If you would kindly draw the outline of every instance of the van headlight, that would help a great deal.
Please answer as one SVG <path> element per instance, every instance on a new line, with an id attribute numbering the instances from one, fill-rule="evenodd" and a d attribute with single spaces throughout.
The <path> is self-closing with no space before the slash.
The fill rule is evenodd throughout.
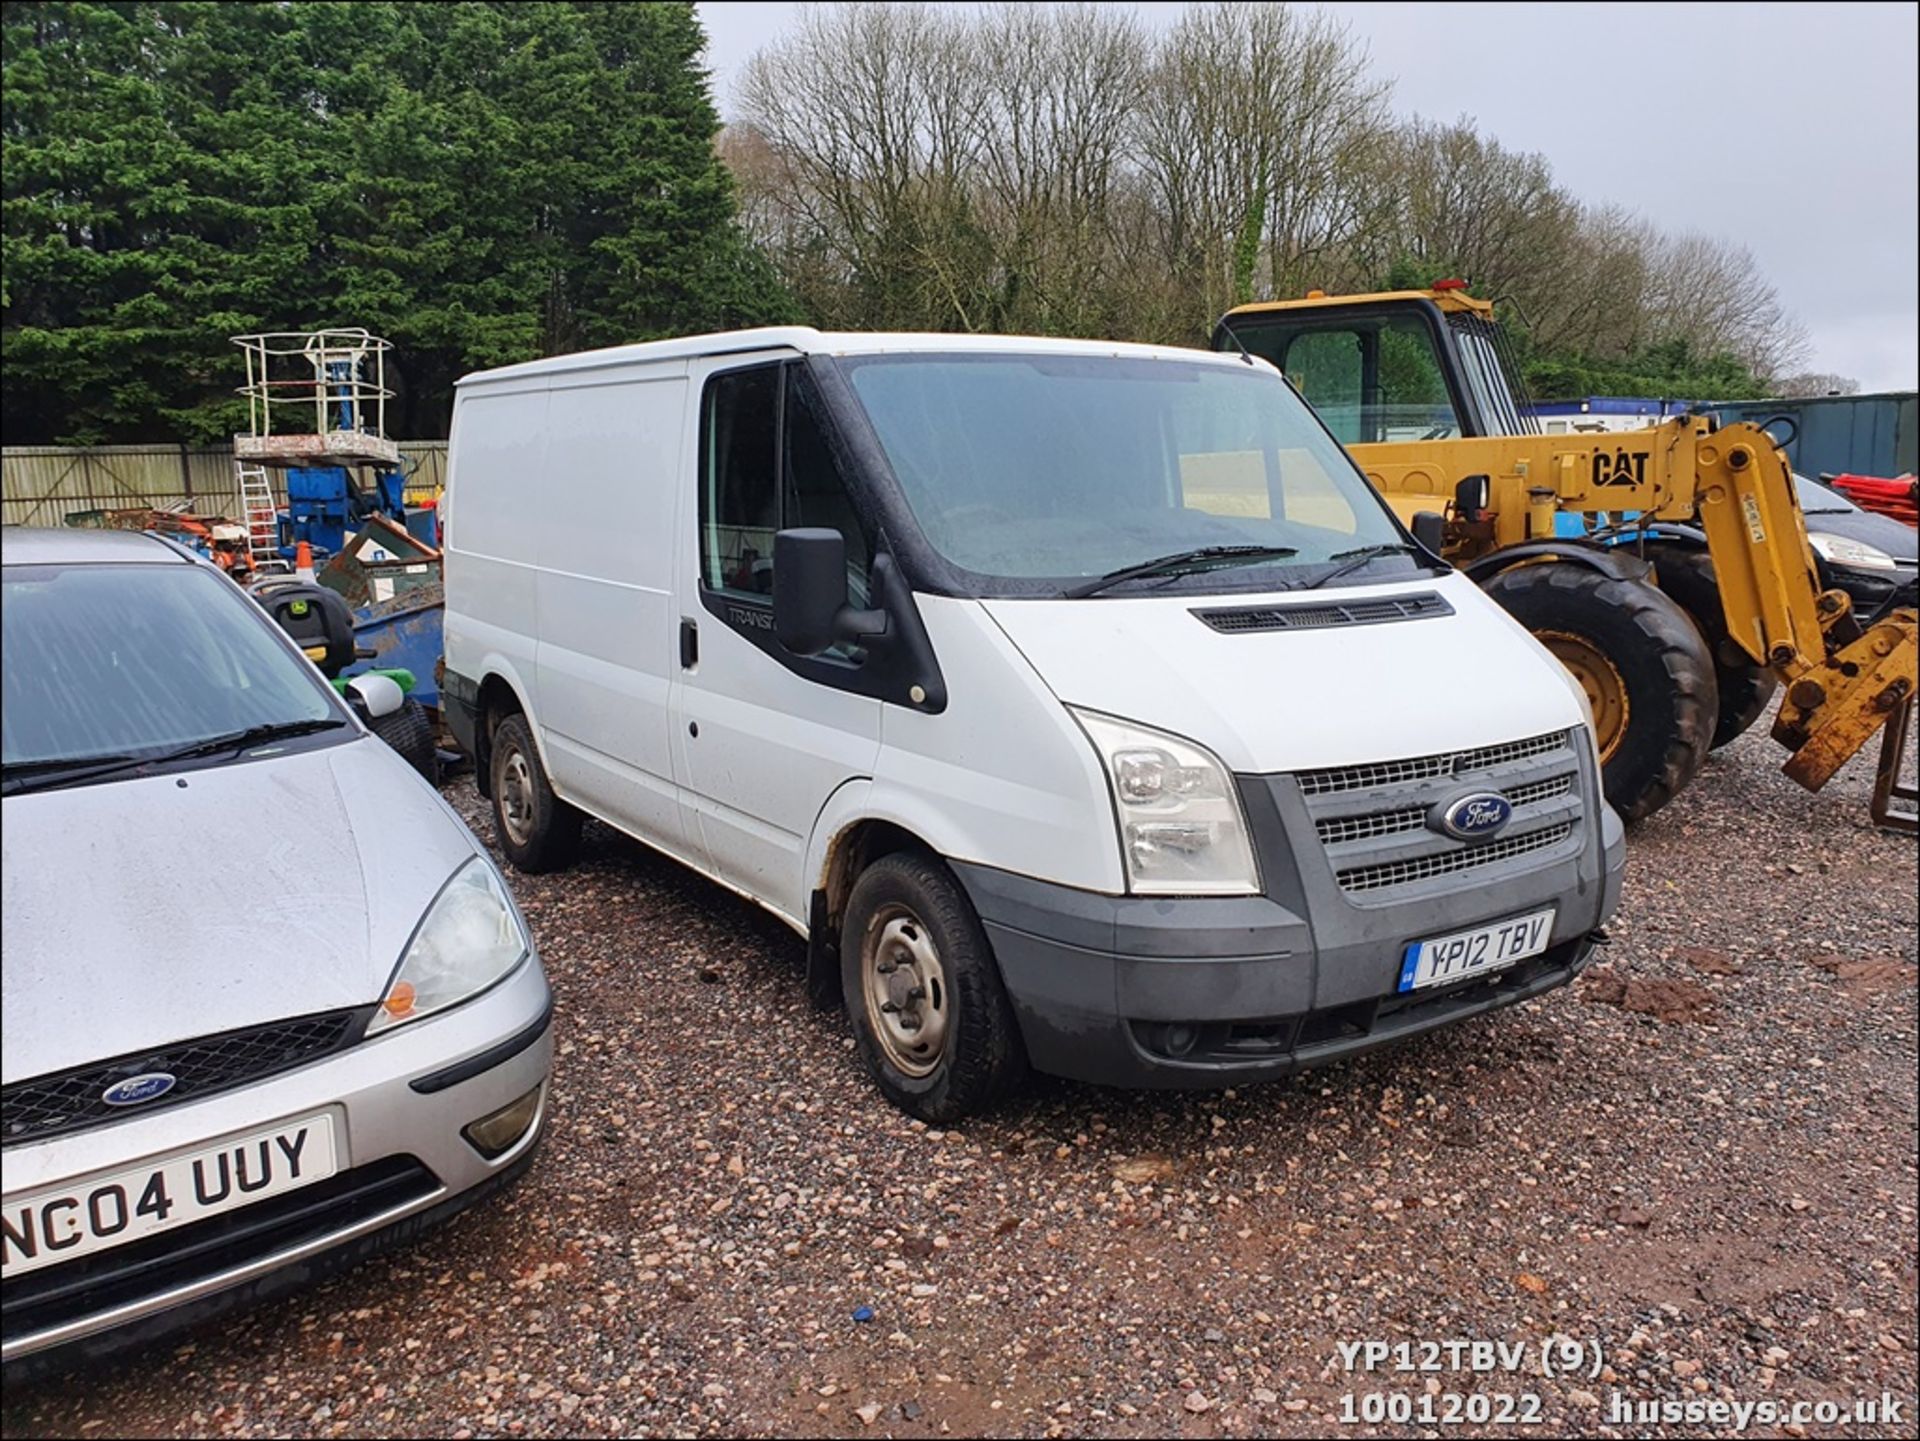
<path id="1" fill-rule="evenodd" d="M 493 866 L 483 857 L 475 856 L 443 887 L 408 944 L 368 1029 L 368 1036 L 451 1007 L 483 991 L 512 971 L 530 950 L 529 941 Z"/>
<path id="2" fill-rule="evenodd" d="M 1259 881 L 1244 814 L 1231 776 L 1215 755 L 1191 741 L 1104 715 L 1070 708 L 1101 756 L 1112 793 L 1129 890 L 1137 895 L 1258 894 Z"/>
<path id="3" fill-rule="evenodd" d="M 1858 569 L 1895 570 L 1898 564 L 1890 554 L 1873 545 L 1835 534 L 1824 532 L 1813 532 L 1807 537 L 1813 549 L 1832 564 Z"/>

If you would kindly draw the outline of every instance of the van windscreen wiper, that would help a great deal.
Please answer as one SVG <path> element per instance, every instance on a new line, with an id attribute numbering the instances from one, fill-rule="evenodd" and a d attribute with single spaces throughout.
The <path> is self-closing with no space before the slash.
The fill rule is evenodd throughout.
<path id="1" fill-rule="evenodd" d="M 336 718 L 320 718 L 262 724 L 196 742 L 178 749 L 151 754 L 87 757 L 15 763 L 6 767 L 0 787 L 7 795 L 30 790 L 56 789 L 139 768 L 256 747 L 267 742 L 345 726 L 346 722 Z"/>
<path id="2" fill-rule="evenodd" d="M 1062 593 L 1065 598 L 1084 598 L 1131 579 L 1166 576 L 1256 562 L 1267 559 L 1281 559 L 1297 554 L 1297 547 L 1256 545 L 1217 545 L 1174 553 L 1125 567 L 1068 588 Z"/>
<path id="3" fill-rule="evenodd" d="M 1424 547 L 1404 542 L 1375 544 L 1336 553 L 1328 557 L 1329 560 L 1344 562 L 1325 574 L 1295 588 L 1303 590 L 1315 589 L 1360 568 L 1373 559 L 1390 554 L 1406 554 L 1423 557 L 1427 553 Z"/>

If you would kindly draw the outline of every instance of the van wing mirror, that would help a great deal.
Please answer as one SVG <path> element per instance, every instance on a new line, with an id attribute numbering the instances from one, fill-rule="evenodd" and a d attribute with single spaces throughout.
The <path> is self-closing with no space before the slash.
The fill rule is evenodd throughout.
<path id="1" fill-rule="evenodd" d="M 779 531 L 774 538 L 773 613 L 775 634 L 781 645 L 797 656 L 815 656 L 838 644 L 874 638 L 886 634 L 889 622 L 885 610 L 853 608 L 848 601 L 845 539 L 839 530 L 810 526 Z"/>
<path id="2" fill-rule="evenodd" d="M 1415 514 L 1412 520 L 1411 529 L 1414 540 L 1437 559 L 1441 558 L 1445 540 L 1446 525 L 1444 516 L 1437 512 L 1423 511 Z"/>

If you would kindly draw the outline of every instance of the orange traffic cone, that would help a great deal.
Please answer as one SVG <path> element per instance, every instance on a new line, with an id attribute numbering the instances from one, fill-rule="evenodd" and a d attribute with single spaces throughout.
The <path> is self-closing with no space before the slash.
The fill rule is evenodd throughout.
<path id="1" fill-rule="evenodd" d="M 296 546 L 295 569 L 298 579 L 311 583 L 315 578 L 311 548 L 307 541 L 301 539 Z"/>

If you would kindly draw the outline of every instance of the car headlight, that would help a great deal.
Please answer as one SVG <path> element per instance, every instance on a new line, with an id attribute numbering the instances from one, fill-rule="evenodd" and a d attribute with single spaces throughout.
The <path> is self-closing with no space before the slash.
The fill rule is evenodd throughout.
<path id="1" fill-rule="evenodd" d="M 1814 550 L 1832 564 L 1862 569 L 1893 570 L 1897 568 L 1897 564 L 1891 555 L 1869 544 L 1831 533 L 1813 531 L 1808 538 Z"/>
<path id="2" fill-rule="evenodd" d="M 1245 819 L 1231 775 L 1214 755 L 1193 742 L 1139 725 L 1076 709 L 1073 713 L 1102 757 L 1114 802 L 1129 891 L 1140 895 L 1258 894 L 1259 880 Z"/>
<path id="3" fill-rule="evenodd" d="M 530 950 L 528 938 L 491 863 L 477 855 L 455 874 L 438 895 L 407 946 L 369 1027 L 368 1035 L 444 1010 L 490 987 L 515 968 Z"/>

